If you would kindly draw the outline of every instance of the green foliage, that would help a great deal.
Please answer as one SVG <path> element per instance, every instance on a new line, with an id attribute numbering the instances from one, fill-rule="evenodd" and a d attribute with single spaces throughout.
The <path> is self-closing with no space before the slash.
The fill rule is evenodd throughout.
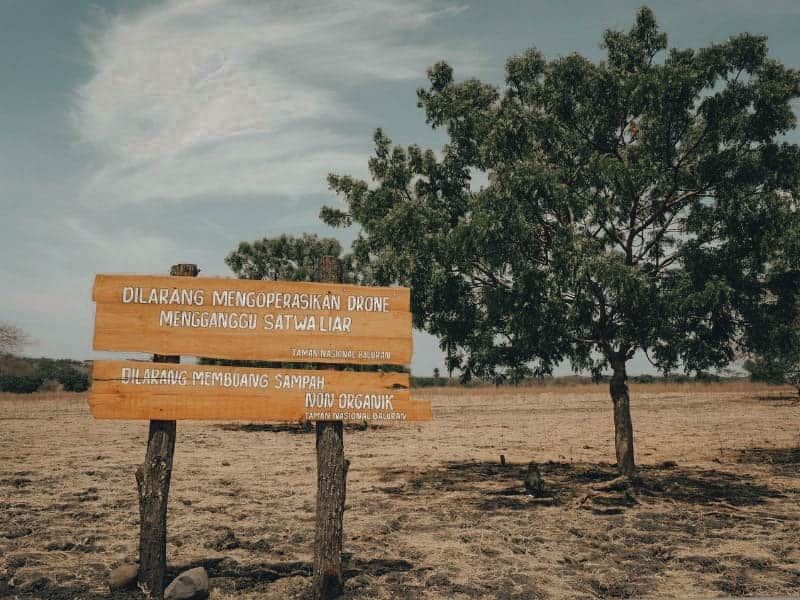
<path id="1" fill-rule="evenodd" d="M 15 375 L 0 375 L 0 392 L 6 392 L 23 394 L 32 393 L 36 391 L 40 388 L 44 381 L 41 377 L 37 376 Z"/>
<path id="2" fill-rule="evenodd" d="M 263 279 L 289 281 L 313 281 L 321 258 L 325 256 L 341 257 L 342 249 L 339 241 L 334 238 L 320 238 L 314 234 L 303 233 L 301 237 L 282 235 L 276 238 L 264 238 L 253 243 L 241 242 L 237 250 L 233 251 L 226 257 L 225 262 L 240 279 Z M 343 282 L 366 285 L 375 280 L 370 273 L 369 263 L 363 263 L 351 254 L 340 258 L 343 269 Z M 257 361 L 227 360 L 202 357 L 199 364 L 294 369 L 312 369 L 319 367 L 313 363 L 300 363 Z M 349 371 L 362 371 L 404 372 L 408 370 L 401 365 L 354 365 L 346 367 Z"/>
<path id="3" fill-rule="evenodd" d="M 89 389 L 91 383 L 87 371 L 86 365 L 77 361 L 66 359 L 59 359 L 16 357 L 7 354 L 0 356 L 0 373 L 6 378 L 0 384 L 0 391 L 6 391 L 20 393 L 31 393 L 36 391 L 46 383 L 51 382 L 60 384 L 64 391 L 73 392 L 83 392 Z"/>
<path id="4" fill-rule="evenodd" d="M 758 356 L 744 362 L 743 367 L 748 373 L 751 381 L 775 384 L 796 384 L 800 383 L 800 367 L 798 367 L 798 362 L 784 356 Z"/>
<path id="5" fill-rule="evenodd" d="M 58 382 L 62 384 L 64 391 L 71 392 L 82 392 L 87 391 L 90 387 L 90 380 L 88 374 L 72 369 L 61 372 Z"/>
<path id="6" fill-rule="evenodd" d="M 436 335 L 448 356 L 448 369 L 459 368 L 465 379 L 476 376 L 497 380 L 546 375 L 563 359 L 598 376 L 606 367 L 622 368 L 637 350 L 643 350 L 660 370 L 703 371 L 728 364 L 738 350 L 777 345 L 787 350 L 800 346 L 795 322 L 800 256 L 800 229 L 796 201 L 800 184 L 800 148 L 782 139 L 796 125 L 792 104 L 800 95 L 800 75 L 768 56 L 766 38 L 745 33 L 701 49 L 667 49 L 667 40 L 649 9 L 642 8 L 629 32 L 607 31 L 602 38 L 608 57 L 598 64 L 576 54 L 548 61 L 535 48 L 508 60 L 503 89 L 473 79 L 457 82 L 449 65 L 439 62 L 428 71 L 430 86 L 417 94 L 430 126 L 444 130 L 450 139 L 440 152 L 394 145 L 380 129 L 375 134 L 375 152 L 369 161 L 372 183 L 344 175 L 329 175 L 329 186 L 345 199 L 346 209 L 326 208 L 320 216 L 331 226 L 361 225 L 352 251 L 380 285 L 395 282 L 411 287 L 414 324 Z M 473 180 L 481 172 L 488 182 L 477 190 Z"/>
<path id="7" fill-rule="evenodd" d="M 253 243 L 243 242 L 225 258 L 225 262 L 238 277 L 244 279 L 296 281 L 313 281 L 321 256 L 340 257 L 342 252 L 341 244 L 334 238 L 320 238 L 314 234 L 303 233 L 300 237 L 284 235 L 274 238 L 264 238 Z M 343 258 L 343 281 L 349 283 L 361 283 L 364 277 L 357 262 L 351 254 Z"/>
<path id="8" fill-rule="evenodd" d="M 90 386 L 90 379 L 86 373 L 76 366 L 76 362 L 62 359 L 58 360 L 46 359 L 42 358 L 37 360 L 37 375 L 45 381 L 54 381 L 59 383 L 63 387 L 64 391 L 73 392 L 82 392 L 88 390 Z"/>

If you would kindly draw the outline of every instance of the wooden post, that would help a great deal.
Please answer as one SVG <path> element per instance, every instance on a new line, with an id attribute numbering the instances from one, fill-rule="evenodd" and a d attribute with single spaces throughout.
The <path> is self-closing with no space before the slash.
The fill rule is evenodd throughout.
<path id="1" fill-rule="evenodd" d="M 344 456 L 343 433 L 343 421 L 316 421 L 317 482 L 316 525 L 312 587 L 312 592 L 314 600 L 326 600 L 339 597 L 344 593 L 341 560 L 343 529 L 343 519 L 346 491 L 346 479 L 349 463 Z M 337 257 L 323 256 L 320 261 L 317 277 L 319 281 L 338 283 L 342 280 L 342 266 Z"/>
<path id="2" fill-rule="evenodd" d="M 140 564 L 138 579 L 141 588 L 153 598 L 163 598 L 166 569 L 167 507 L 174 452 L 176 433 L 176 421 L 150 420 L 148 443 L 144 464 L 137 469 L 135 474 L 139 499 L 140 523 L 139 559 Z M 195 264 L 178 264 L 171 267 L 170 275 L 195 277 L 199 271 Z M 180 363 L 180 356 L 154 355 L 153 362 Z"/>

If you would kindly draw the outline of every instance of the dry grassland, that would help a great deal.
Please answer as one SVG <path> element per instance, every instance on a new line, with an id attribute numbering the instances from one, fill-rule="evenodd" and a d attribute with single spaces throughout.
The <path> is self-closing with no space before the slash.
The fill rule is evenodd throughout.
<path id="1" fill-rule="evenodd" d="M 591 484 L 613 477 L 612 416 L 606 386 L 418 390 L 433 401 L 433 423 L 345 432 L 346 453 L 351 462 L 345 518 L 346 586 L 350 598 L 676 598 L 800 593 L 800 409 L 794 390 L 745 384 L 632 385 L 633 420 L 643 484 L 631 505 L 609 515 L 586 509 L 579 502 Z M 0 595 L 93 600 L 110 597 L 104 582 L 109 569 L 136 556 L 138 520 L 134 470 L 144 456 L 148 423 L 93 421 L 82 395 L 0 396 Z M 212 599 L 302 598 L 308 586 L 314 527 L 315 460 L 313 436 L 284 425 L 180 422 L 170 500 L 168 557 L 175 570 L 203 563 L 212 577 Z M 541 505 L 525 494 L 521 483 L 528 461 L 537 461 L 556 504 Z M 507 456 L 508 466 L 499 466 L 499 454 Z"/>

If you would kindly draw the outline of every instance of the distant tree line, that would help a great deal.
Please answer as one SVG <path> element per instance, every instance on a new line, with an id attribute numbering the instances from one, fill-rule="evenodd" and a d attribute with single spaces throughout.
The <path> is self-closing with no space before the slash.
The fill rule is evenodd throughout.
<path id="1" fill-rule="evenodd" d="M 0 392 L 23 393 L 31 393 L 42 390 L 49 390 L 58 387 L 69 392 L 84 392 L 90 388 L 90 379 L 85 365 L 77 361 L 63 359 L 57 360 L 45 358 L 32 359 L 5 354 L 0 357 Z"/>

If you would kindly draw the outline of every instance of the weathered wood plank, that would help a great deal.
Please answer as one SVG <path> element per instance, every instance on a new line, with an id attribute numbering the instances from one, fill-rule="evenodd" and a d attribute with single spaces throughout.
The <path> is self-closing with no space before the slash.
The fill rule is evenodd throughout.
<path id="1" fill-rule="evenodd" d="M 117 303 L 122 301 L 122 289 L 127 287 L 148 290 L 154 289 L 178 290 L 190 290 L 204 292 L 204 304 L 210 306 L 213 299 L 213 292 L 234 292 L 230 298 L 235 300 L 235 292 L 249 292 L 269 294 L 303 294 L 314 296 L 336 295 L 342 299 L 342 310 L 346 310 L 346 297 L 362 297 L 387 298 L 387 312 L 408 312 L 410 308 L 410 289 L 403 287 L 377 287 L 321 282 L 301 282 L 202 277 L 190 279 L 173 276 L 126 274 L 99 274 L 95 276 L 92 298 L 95 302 Z M 291 308 L 291 306 L 276 305 L 273 298 L 273 308 Z M 252 295 L 247 298 L 256 299 Z"/>
<path id="2" fill-rule="evenodd" d="M 430 402 L 409 399 L 409 374 L 295 369 L 265 369 L 181 364 L 177 365 L 132 361 L 95 361 L 93 369 L 93 384 L 89 399 L 92 414 L 98 419 L 219 420 L 280 421 L 321 420 L 366 421 L 381 423 L 431 420 Z"/>
<path id="3" fill-rule="evenodd" d="M 412 354 L 410 295 L 408 288 L 378 288 L 326 283 L 307 283 L 171 277 L 131 275 L 97 275 L 92 297 L 97 302 L 94 337 L 94 350 L 149 352 L 168 355 L 178 354 L 233 359 L 270 360 L 275 361 L 368 364 L 409 364 Z"/>

